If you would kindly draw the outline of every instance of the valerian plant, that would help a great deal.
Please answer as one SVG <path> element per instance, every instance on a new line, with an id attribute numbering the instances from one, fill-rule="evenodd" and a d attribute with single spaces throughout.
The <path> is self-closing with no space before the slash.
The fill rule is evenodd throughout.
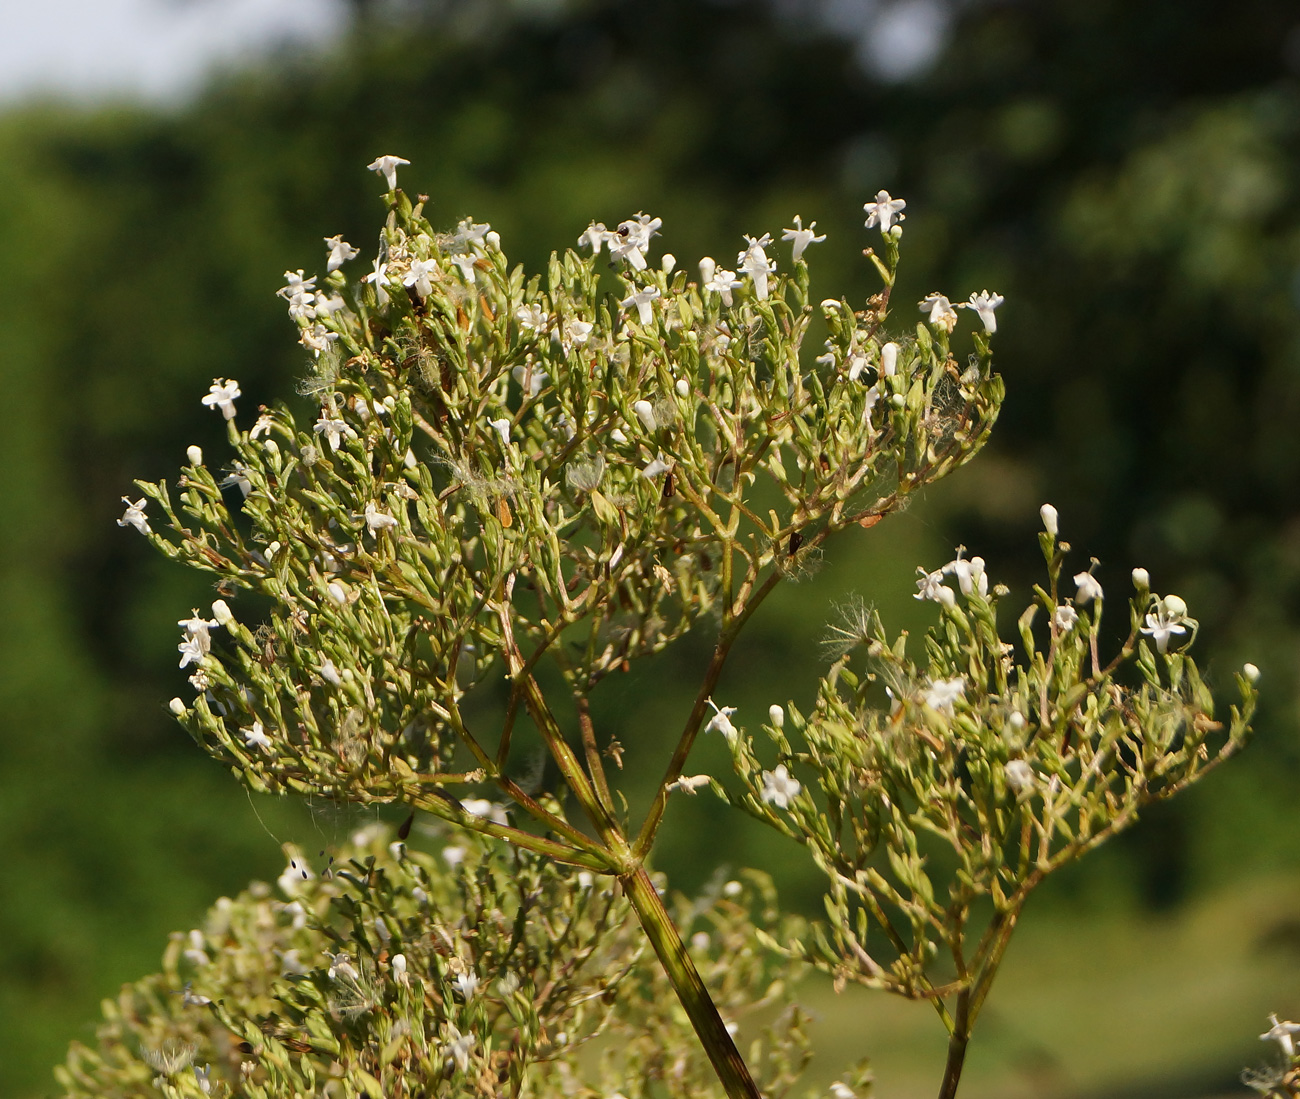
<path id="1" fill-rule="evenodd" d="M 810 299 L 807 248 L 825 239 L 795 217 L 788 271 L 769 255 L 771 236 L 747 237 L 732 269 L 705 257 L 697 280 L 651 251 L 661 220 L 639 213 L 611 230 L 595 222 L 538 277 L 508 263 L 496 232 L 471 220 L 439 232 L 396 182 L 402 158 L 385 155 L 369 166 L 386 180 L 387 217 L 370 273 L 351 281 L 342 270 L 360 251 L 332 236 L 324 277 L 289 271 L 281 295 L 312 359 L 300 391 L 317 402 L 304 422 L 284 403 L 242 416 L 238 381 L 218 377 L 202 402 L 224 418 L 233 457 L 224 477 L 193 447 L 178 485 L 144 482 L 121 518 L 170 558 L 214 576 L 223 598 L 182 620 L 181 662 L 196 693 L 170 707 L 195 740 L 254 788 L 430 813 L 462 858 L 441 860 L 371 836 L 338 855 L 332 876 L 311 878 L 297 856 L 276 901 L 264 887 L 216 906 L 206 927 L 173 944 L 162 971 L 109 1006 L 98 1052 L 75 1049 L 60 1077 L 70 1094 L 124 1094 L 150 1080 L 172 1095 L 675 1094 L 782 1095 L 807 1058 L 802 1016 L 787 993 L 802 966 L 933 1001 L 952 1036 L 943 1095 L 956 1091 L 967 1039 L 1029 891 L 1048 873 L 1131 823 L 1144 803 L 1176 792 L 1241 746 L 1255 697 L 1249 674 L 1226 731 L 1185 648 L 1196 632 L 1182 602 L 1139 583 L 1130 637 L 1103 663 L 1100 585 L 1083 572 L 1073 601 L 1057 591 L 1065 549 L 1046 510 L 1049 586 L 1019 621 L 1024 663 L 1001 641 L 982 560 L 961 558 L 919 581 L 942 615 L 918 666 L 866 608 L 850 608 L 811 715 L 773 705 L 769 725 L 778 758 L 770 769 L 713 694 L 739 634 L 769 594 L 848 526 L 871 527 L 980 450 L 1003 400 L 990 350 L 1000 296 L 928 294 L 913 333 L 886 333 L 906 204 L 883 191 L 864 207 L 881 247 L 865 250 L 883 285 L 864 305 Z M 809 933 L 778 915 L 761 876 L 690 903 L 670 901 L 647 867 L 672 792 L 709 785 L 803 844 L 828 877 L 827 920 Z M 618 728 L 597 728 L 589 702 L 600 681 L 699 626 L 715 644 L 644 816 L 635 820 L 618 784 Z M 729 742 L 742 790 L 685 770 L 696 738 L 712 728 Z M 516 730 L 540 735 L 559 779 L 548 787 L 520 774 Z M 781 1012 L 743 1057 L 732 1035 L 744 1011 L 781 1005 Z M 482 729 L 470 703 L 506 676 L 501 724 Z M 802 345 L 816 316 L 828 330 L 824 353 L 811 360 Z M 961 308 L 975 316 L 963 360 L 952 351 Z M 862 1065 L 834 1086 L 837 1099 L 866 1092 Z"/>

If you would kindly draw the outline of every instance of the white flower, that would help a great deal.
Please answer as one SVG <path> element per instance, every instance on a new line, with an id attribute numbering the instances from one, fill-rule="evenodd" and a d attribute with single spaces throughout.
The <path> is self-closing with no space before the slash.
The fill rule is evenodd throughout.
<path id="1" fill-rule="evenodd" d="M 332 331 L 317 323 L 310 327 L 304 327 L 300 335 L 299 342 L 317 356 L 323 351 L 327 350 L 332 342 L 338 339 L 338 333 Z"/>
<path id="2" fill-rule="evenodd" d="M 637 309 L 640 323 L 644 326 L 650 324 L 653 318 L 652 302 L 661 296 L 659 289 L 653 286 L 640 288 L 620 303 L 622 308 L 626 309 L 633 306 Z"/>
<path id="3" fill-rule="evenodd" d="M 803 228 L 801 216 L 797 215 L 793 218 L 796 227 L 783 229 L 782 241 L 793 241 L 792 257 L 794 262 L 798 263 L 802 259 L 804 251 L 809 244 L 821 242 L 826 239 L 825 234 L 814 236 L 816 221 L 811 222 L 807 229 Z"/>
<path id="4" fill-rule="evenodd" d="M 396 518 L 380 510 L 373 501 L 368 503 L 365 509 L 365 521 L 368 528 L 372 533 L 377 533 L 382 530 L 397 528 L 398 522 Z"/>
<path id="5" fill-rule="evenodd" d="M 945 572 L 942 568 L 933 572 L 929 572 L 923 567 L 917 566 L 918 578 L 916 582 L 918 590 L 914 597 L 918 600 L 930 600 L 952 606 L 955 601 L 954 593 L 943 584 Z"/>
<path id="6" fill-rule="evenodd" d="M 723 302 L 726 306 L 731 306 L 733 302 L 732 290 L 742 285 L 742 281 L 736 277 L 736 272 L 715 266 L 709 277 L 702 288 L 706 291 L 720 294 Z"/>
<path id="7" fill-rule="evenodd" d="M 616 231 L 607 235 L 606 239 L 609 245 L 612 257 L 616 259 L 626 259 L 634 269 L 644 270 L 646 266 L 645 252 L 651 239 L 662 225 L 662 219 L 650 217 L 639 212 L 635 219 L 630 219 L 620 223 Z"/>
<path id="8" fill-rule="evenodd" d="M 661 451 L 656 457 L 648 462 L 640 471 L 642 476 L 651 480 L 660 475 L 668 472 L 673 467 L 665 458 Z"/>
<path id="9" fill-rule="evenodd" d="M 390 299 L 386 287 L 390 277 L 387 271 L 387 263 L 378 257 L 374 260 L 372 271 L 362 278 L 362 282 L 371 283 L 374 287 L 378 303 L 381 307 L 386 306 Z"/>
<path id="10" fill-rule="evenodd" d="M 1269 1018 L 1272 1025 L 1270 1030 L 1260 1036 L 1261 1040 L 1276 1040 L 1279 1044 L 1285 1057 L 1290 1061 L 1295 1055 L 1293 1036 L 1300 1033 L 1300 1024 L 1287 1021 L 1279 1021 L 1276 1014 L 1270 1014 Z"/>
<path id="11" fill-rule="evenodd" d="M 1077 587 L 1076 603 L 1080 604 L 1103 599 L 1103 589 L 1091 572 L 1082 572 L 1072 577 Z"/>
<path id="12" fill-rule="evenodd" d="M 535 398 L 545 386 L 549 378 L 548 374 L 530 363 L 516 366 L 512 370 L 512 376 L 523 388 L 528 398 Z"/>
<path id="13" fill-rule="evenodd" d="M 1077 623 L 1078 614 L 1074 607 L 1067 604 L 1061 604 L 1056 607 L 1054 612 L 1053 621 L 1056 628 L 1063 633 L 1071 631 Z"/>
<path id="14" fill-rule="evenodd" d="M 565 339 L 571 344 L 582 345 L 586 344 L 594 328 L 593 323 L 571 318 L 566 324 L 564 330 Z"/>
<path id="15" fill-rule="evenodd" d="M 178 646 L 181 657 L 179 668 L 185 668 L 191 663 L 198 665 L 209 650 L 202 640 L 191 635 L 184 638 Z"/>
<path id="16" fill-rule="evenodd" d="M 1056 508 L 1049 504 L 1043 504 L 1040 509 L 1040 518 L 1047 534 L 1053 538 L 1056 538 L 1059 532 L 1058 512 Z"/>
<path id="17" fill-rule="evenodd" d="M 234 401 L 240 397 L 241 393 L 237 381 L 230 379 L 215 379 L 207 395 L 203 397 L 201 403 L 207 407 L 220 408 L 224 417 L 228 421 L 234 418 L 235 412 Z"/>
<path id="18" fill-rule="evenodd" d="M 972 293 L 968 301 L 958 307 L 975 309 L 987 333 L 992 334 L 996 332 L 997 325 L 995 311 L 1004 301 L 1003 295 L 991 294 L 987 290 L 977 293 Z"/>
<path id="19" fill-rule="evenodd" d="M 396 170 L 398 166 L 411 164 L 408 160 L 392 155 L 384 155 L 376 158 L 371 164 L 367 165 L 368 169 L 384 176 L 390 191 L 395 190 L 397 186 L 396 175 Z"/>
<path id="20" fill-rule="evenodd" d="M 577 876 L 579 888 L 584 891 L 592 889 L 594 885 L 594 876 L 590 871 L 582 870 Z"/>
<path id="21" fill-rule="evenodd" d="M 252 727 L 240 730 L 248 747 L 255 747 L 268 754 L 272 751 L 272 742 L 266 734 L 261 721 L 255 721 Z"/>
<path id="22" fill-rule="evenodd" d="M 715 731 L 720 731 L 729 744 L 734 743 L 739 734 L 730 719 L 732 714 L 736 713 L 736 707 L 718 707 L 710 697 L 707 701 L 714 711 L 714 715 L 707 724 L 704 730 L 706 734 Z"/>
<path id="23" fill-rule="evenodd" d="M 945 571 L 950 571 L 957 577 L 961 593 L 969 598 L 973 593 L 987 599 L 988 591 L 988 581 L 983 558 L 977 556 L 967 560 L 959 557 L 945 567 Z"/>
<path id="24" fill-rule="evenodd" d="M 865 224 L 865 228 L 872 228 L 879 224 L 882 233 L 888 232 L 895 222 L 905 220 L 901 212 L 906 206 L 906 201 L 901 199 L 893 199 L 887 191 L 881 189 L 875 197 L 875 201 L 866 203 L 863 208 L 868 215 Z"/>
<path id="25" fill-rule="evenodd" d="M 193 609 L 190 619 L 180 620 L 176 623 L 186 631 L 186 638 L 193 638 L 198 641 L 205 655 L 210 649 L 210 630 L 222 624 L 216 619 L 205 619 L 200 617 L 197 609 Z"/>
<path id="26" fill-rule="evenodd" d="M 315 434 L 324 436 L 332 452 L 337 452 L 344 438 L 355 439 L 357 435 L 356 431 L 343 420 L 331 415 L 328 408 L 322 407 L 319 420 L 312 428 Z"/>
<path id="27" fill-rule="evenodd" d="M 458 866 L 463 862 L 466 855 L 466 849 L 458 845 L 450 845 L 443 849 L 442 854 L 444 859 L 450 868 L 454 868 Z"/>
<path id="28" fill-rule="evenodd" d="M 359 250 L 343 240 L 341 235 L 323 238 L 329 252 L 327 263 L 327 273 L 331 273 L 338 269 L 344 263 L 354 258 L 359 254 Z"/>
<path id="29" fill-rule="evenodd" d="M 304 296 L 310 298 L 315 290 L 316 276 L 304 278 L 304 272 L 301 268 L 295 272 L 285 271 L 283 275 L 286 285 L 276 292 L 278 296 L 287 299 Z"/>
<path id="30" fill-rule="evenodd" d="M 471 1034 L 462 1035 L 458 1028 L 448 1022 L 447 1027 L 449 1039 L 442 1047 L 442 1052 L 449 1066 L 454 1063 L 457 1070 L 462 1073 L 467 1072 L 469 1065 L 469 1056 L 476 1043 L 476 1037 Z"/>
<path id="31" fill-rule="evenodd" d="M 1018 797 L 1032 790 L 1036 781 L 1036 776 L 1030 764 L 1025 759 L 1015 759 L 1008 762 L 1004 768 L 1004 774 L 1007 785 Z"/>
<path id="32" fill-rule="evenodd" d="M 785 717 L 784 709 L 778 704 L 772 704 L 769 708 L 769 722 L 774 728 L 779 730 L 783 728 Z"/>
<path id="33" fill-rule="evenodd" d="M 147 505 L 147 498 L 142 498 L 134 502 L 124 495 L 121 500 L 127 505 L 122 517 L 115 521 L 119 527 L 131 526 L 143 534 L 152 533 L 144 510 Z"/>
<path id="34" fill-rule="evenodd" d="M 773 804 L 782 809 L 788 809 L 790 802 L 800 793 L 801 785 L 788 771 L 784 764 L 780 764 L 771 772 L 763 771 L 763 788 L 760 796 L 766 804 Z"/>
<path id="35" fill-rule="evenodd" d="M 465 1002 L 471 1001 L 481 983 L 476 973 L 470 972 L 457 975 L 453 983 Z"/>
<path id="36" fill-rule="evenodd" d="M 953 306 L 947 297 L 936 292 L 928 295 L 918 303 L 921 310 L 929 312 L 928 323 L 935 326 L 942 326 L 947 332 L 951 333 L 955 327 L 958 318 Z"/>
<path id="37" fill-rule="evenodd" d="M 314 308 L 317 317 L 327 317 L 345 308 L 347 304 L 341 296 L 337 294 L 327 296 L 323 294 L 318 294 L 315 299 Z"/>
<path id="38" fill-rule="evenodd" d="M 501 440 L 501 444 L 503 448 L 508 448 L 511 441 L 510 435 L 511 421 L 509 417 L 502 417 L 495 420 L 489 420 L 488 425 L 497 433 Z"/>
<path id="39" fill-rule="evenodd" d="M 252 483 L 248 476 L 247 466 L 236 460 L 232 465 L 230 474 L 219 483 L 222 488 L 238 486 L 245 499 L 252 490 Z"/>
<path id="40" fill-rule="evenodd" d="M 476 799 L 472 798 L 461 801 L 461 808 L 472 817 L 489 820 L 494 823 L 503 826 L 507 825 L 508 821 L 504 807 L 487 799 Z"/>
<path id="41" fill-rule="evenodd" d="M 604 225 L 593 220 L 586 230 L 579 237 L 577 243 L 579 247 L 590 247 L 594 256 L 600 253 L 603 244 L 609 241 L 613 235 Z"/>
<path id="42" fill-rule="evenodd" d="M 1183 622 L 1187 605 L 1177 596 L 1167 596 L 1157 601 L 1154 613 L 1148 613 L 1145 617 L 1146 625 L 1141 629 L 1141 633 L 1152 636 L 1160 653 L 1166 653 L 1171 636 L 1186 634 L 1187 629 Z"/>
<path id="43" fill-rule="evenodd" d="M 702 774 L 694 776 L 683 776 L 668 785 L 667 790 L 670 792 L 674 790 L 680 790 L 684 793 L 693 796 L 698 789 L 709 784 L 711 780 L 709 775 Z"/>
<path id="44" fill-rule="evenodd" d="M 334 686 L 340 686 L 342 682 L 342 678 L 335 664 L 330 658 L 326 658 L 322 663 L 319 672 L 322 679 Z"/>
<path id="45" fill-rule="evenodd" d="M 776 270 L 775 261 L 769 261 L 764 250 L 771 242 L 770 234 L 765 234 L 759 239 L 744 235 L 748 245 L 747 249 L 737 255 L 738 270 L 753 279 L 757 298 L 764 301 L 769 295 L 768 276 Z"/>
<path id="46" fill-rule="evenodd" d="M 647 432 L 653 433 L 656 429 L 657 425 L 653 407 L 648 400 L 640 399 L 633 403 L 632 407 L 633 411 Z"/>
<path id="47" fill-rule="evenodd" d="M 428 297 L 432 292 L 433 287 L 430 276 L 439 270 L 439 265 L 436 260 L 417 260 L 412 261 L 403 282 L 404 286 L 414 288 L 417 294 L 423 298 Z"/>
<path id="48" fill-rule="evenodd" d="M 842 1082 L 836 1081 L 831 1084 L 830 1088 L 832 1099 L 857 1099 L 856 1094 L 851 1088 Z"/>
<path id="49" fill-rule="evenodd" d="M 522 329 L 529 330 L 540 330 L 545 328 L 549 320 L 549 315 L 536 304 L 519 307 L 516 311 L 516 319 Z"/>
<path id="50" fill-rule="evenodd" d="M 925 704 L 942 713 L 951 713 L 956 700 L 964 696 L 965 688 L 964 677 L 956 676 L 949 679 L 931 679 L 929 686 L 922 692 L 922 698 Z"/>

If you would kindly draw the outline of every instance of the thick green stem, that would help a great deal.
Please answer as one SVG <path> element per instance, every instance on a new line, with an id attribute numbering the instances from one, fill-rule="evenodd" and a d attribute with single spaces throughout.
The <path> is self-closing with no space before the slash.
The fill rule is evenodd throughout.
<path id="1" fill-rule="evenodd" d="M 627 895 L 712 1064 L 730 1099 L 763 1099 L 731 1037 L 656 890 L 644 867 L 619 878 Z"/>

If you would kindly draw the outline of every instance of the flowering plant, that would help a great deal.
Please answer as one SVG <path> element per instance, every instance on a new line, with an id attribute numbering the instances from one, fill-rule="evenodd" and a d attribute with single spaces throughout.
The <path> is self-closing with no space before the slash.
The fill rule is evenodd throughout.
<path id="1" fill-rule="evenodd" d="M 109 1082 L 155 1078 L 168 1095 L 427 1094 L 438 1079 L 460 1093 L 645 1093 L 771 1095 L 789 1088 L 805 1056 L 797 1008 L 742 1057 L 733 1033 L 745 1007 L 781 1001 L 800 966 L 933 1001 L 953 1039 L 943 1094 L 956 1091 L 966 1040 L 1028 892 L 1047 873 L 1130 823 L 1143 803 L 1175 793 L 1242 744 L 1255 697 L 1250 674 L 1225 730 L 1185 648 L 1196 631 L 1181 602 L 1139 584 L 1130 636 L 1108 663 L 1100 655 L 1101 586 L 1082 572 L 1072 602 L 1057 590 L 1066 548 L 1045 510 L 1049 586 L 1019 622 L 1026 664 L 1001 640 L 983 561 L 962 556 L 919 582 L 942 616 L 920 667 L 865 608 L 848 611 L 812 714 L 773 704 L 768 728 L 778 755 L 772 768 L 713 695 L 737 637 L 768 595 L 848 526 L 872 527 L 983 446 L 1003 398 L 990 350 L 999 295 L 927 296 L 913 333 L 885 333 L 907 204 L 882 191 L 865 207 L 881 289 L 858 310 L 841 298 L 811 302 L 806 249 L 824 239 L 795 217 L 788 271 L 771 254 L 772 236 L 748 237 L 731 270 L 706 257 L 693 281 L 671 255 L 650 259 L 661 220 L 641 213 L 610 229 L 595 222 L 539 278 L 509 265 L 496 232 L 471 220 L 438 232 L 396 182 L 403 159 L 385 155 L 369 166 L 386 180 L 387 218 L 370 272 L 351 282 L 343 271 L 359 250 L 331 236 L 324 278 L 289 271 L 281 294 L 311 360 L 301 390 L 316 400 L 313 422 L 276 403 L 241 424 L 238 382 L 216 378 L 202 402 L 223 415 L 234 458 L 224 478 L 192 447 L 178 487 L 144 481 L 121 519 L 173 560 L 215 575 L 223 598 L 182 620 L 181 662 L 196 693 L 170 705 L 191 736 L 256 790 L 305 793 L 358 804 L 397 803 L 433 817 L 459 858 L 430 859 L 397 838 L 360 837 L 328 882 L 287 873 L 279 902 L 260 889 L 214 910 L 207 927 L 174 944 L 162 975 L 125 992 L 95 1052 L 75 1050 L 60 1078 L 71 1095 L 103 1094 Z M 828 878 L 828 921 L 806 934 L 778 916 L 759 876 L 674 911 L 647 866 L 671 794 L 707 786 L 804 845 Z M 715 645 L 644 817 L 635 821 L 618 786 L 618 729 L 597 729 L 588 700 L 605 676 L 667 646 L 696 624 L 712 630 Z M 727 739 L 741 788 L 685 772 L 696 737 L 712 729 Z M 520 773 L 518 741 L 536 735 L 559 775 L 551 787 Z M 483 729 L 472 706 L 504 674 L 508 686 L 500 727 Z M 962 307 L 977 315 L 965 363 L 951 351 Z M 824 354 L 805 362 L 802 343 L 817 316 L 828 330 Z M 866 1090 L 862 1065 L 837 1085 L 837 1099 Z M 589 1041 L 604 1052 L 601 1077 L 574 1051 Z"/>

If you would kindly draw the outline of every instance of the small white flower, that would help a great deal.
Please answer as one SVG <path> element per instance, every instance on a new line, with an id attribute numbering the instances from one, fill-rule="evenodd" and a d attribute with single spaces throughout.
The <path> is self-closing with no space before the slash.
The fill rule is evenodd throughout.
<path id="1" fill-rule="evenodd" d="M 709 775 L 702 774 L 694 776 L 683 776 L 667 786 L 668 791 L 680 790 L 684 793 L 692 796 L 702 787 L 709 785 L 711 780 Z"/>
<path id="2" fill-rule="evenodd" d="M 191 664 L 199 665 L 209 650 L 202 640 L 191 635 L 184 638 L 178 646 L 181 657 L 179 665 L 182 669 Z"/>
<path id="3" fill-rule="evenodd" d="M 714 715 L 705 727 L 705 733 L 720 731 L 729 744 L 734 743 L 739 734 L 730 719 L 732 714 L 736 713 L 736 707 L 718 707 L 710 697 L 707 701 L 714 711 Z"/>
<path id="4" fill-rule="evenodd" d="M 235 408 L 234 401 L 240 397 L 241 393 L 237 381 L 230 379 L 214 379 L 208 394 L 202 398 L 201 403 L 205 406 L 213 408 L 219 408 L 227 422 L 235 417 Z"/>
<path id="5" fill-rule="evenodd" d="M 510 435 L 511 421 L 508 417 L 502 417 L 498 419 L 488 421 L 488 426 L 494 430 L 501 439 L 501 444 L 503 448 L 508 448 L 511 441 Z"/>
<path id="6" fill-rule="evenodd" d="M 957 322 L 957 315 L 949 299 L 944 295 L 936 292 L 928 295 L 918 303 L 921 310 L 929 312 L 928 323 L 934 326 L 941 326 L 951 334 Z"/>
<path id="7" fill-rule="evenodd" d="M 549 322 L 549 314 L 542 310 L 538 304 L 532 304 L 519 307 L 516 311 L 516 319 L 521 328 L 528 330 L 543 330 Z"/>
<path id="8" fill-rule="evenodd" d="M 1140 632 L 1149 635 L 1153 638 L 1160 653 L 1166 653 L 1171 636 L 1185 634 L 1188 628 L 1183 624 L 1187 605 L 1179 597 L 1171 595 L 1157 601 L 1154 612 L 1145 616 L 1145 625 Z"/>
<path id="9" fill-rule="evenodd" d="M 267 735 L 261 722 L 256 720 L 251 728 L 245 728 L 240 730 L 248 747 L 255 747 L 268 754 L 272 751 L 272 742 Z"/>
<path id="10" fill-rule="evenodd" d="M 643 477 L 652 480 L 656 477 L 669 471 L 672 467 L 670 463 L 665 459 L 661 452 L 656 457 L 647 463 L 640 472 Z"/>
<path id="11" fill-rule="evenodd" d="M 1293 1036 L 1300 1033 L 1300 1024 L 1287 1021 L 1279 1021 L 1276 1014 L 1270 1014 L 1271 1029 L 1260 1036 L 1261 1040 L 1277 1040 L 1288 1063 L 1295 1055 Z"/>
<path id="12" fill-rule="evenodd" d="M 580 889 L 584 891 L 592 889 L 594 885 L 594 876 L 590 871 L 585 870 L 578 872 L 577 881 Z"/>
<path id="13" fill-rule="evenodd" d="M 1043 504 L 1040 509 L 1040 517 L 1046 533 L 1053 538 L 1056 538 L 1059 532 L 1058 512 L 1056 508 L 1049 504 Z"/>
<path id="14" fill-rule="evenodd" d="M 318 323 L 308 327 L 304 327 L 301 332 L 299 342 L 317 356 L 329 348 L 330 344 L 338 338 L 338 333 L 332 331 Z"/>
<path id="15" fill-rule="evenodd" d="M 142 534 L 148 534 L 152 532 L 144 510 L 147 505 L 147 497 L 134 502 L 124 495 L 121 500 L 127 505 L 122 517 L 115 521 L 119 527 L 132 526 Z"/>
<path id="16" fill-rule="evenodd" d="M 432 293 L 433 287 L 431 275 L 439 271 L 439 264 L 435 259 L 417 260 L 412 261 L 406 275 L 403 279 L 403 285 L 413 289 L 422 298 L 426 298 Z"/>
<path id="17" fill-rule="evenodd" d="M 548 374 L 530 363 L 516 366 L 512 370 L 512 376 L 523 388 L 528 398 L 535 398 L 545 386 L 549 378 Z"/>
<path id="18" fill-rule="evenodd" d="M 620 303 L 622 308 L 626 309 L 635 306 L 641 325 L 645 326 L 650 324 L 653 318 L 653 311 L 652 302 L 661 296 L 660 290 L 653 286 L 640 288 Z"/>
<path id="19" fill-rule="evenodd" d="M 457 975 L 453 983 L 465 1002 L 471 1001 L 479 986 L 480 981 L 476 973 L 470 972 Z"/>
<path id="20" fill-rule="evenodd" d="M 603 223 L 598 223 L 593 220 L 586 230 L 579 237 L 577 243 L 579 247 L 591 247 L 594 256 L 600 253 L 603 244 L 610 240 L 612 235 Z"/>
<path id="21" fill-rule="evenodd" d="M 1091 572 L 1082 572 L 1072 577 L 1077 587 L 1076 603 L 1080 604 L 1103 599 L 1103 589 Z"/>
<path id="22" fill-rule="evenodd" d="M 606 237 L 613 259 L 626 259 L 635 270 L 644 270 L 646 266 L 645 253 L 651 239 L 662 225 L 661 218 L 653 218 L 639 212 L 635 219 L 630 219 L 620 223 L 617 229 Z"/>
<path id="23" fill-rule="evenodd" d="M 507 825 L 508 821 L 504 807 L 487 799 L 466 799 L 461 802 L 462 809 L 472 817 L 489 820 L 494 823 L 503 826 Z"/>
<path id="24" fill-rule="evenodd" d="M 368 503 L 365 509 L 365 522 L 371 533 L 377 533 L 382 530 L 388 530 L 398 527 L 398 522 L 396 518 L 380 510 L 373 501 Z"/>
<path id="25" fill-rule="evenodd" d="M 327 263 L 327 273 L 331 273 L 340 268 L 342 264 L 354 258 L 359 254 L 359 250 L 343 240 L 341 235 L 323 238 L 329 252 Z"/>
<path id="26" fill-rule="evenodd" d="M 331 410 L 323 406 L 319 419 L 313 427 L 314 434 L 323 436 L 327 442 L 332 452 L 337 452 L 344 438 L 353 439 L 358 438 L 355 430 L 343 420 L 331 414 Z"/>
<path id="27" fill-rule="evenodd" d="M 396 175 L 396 167 L 411 164 L 408 160 L 392 155 L 384 155 L 376 158 L 367 168 L 385 177 L 389 191 L 395 190 L 397 186 Z"/>
<path id="28" fill-rule="evenodd" d="M 726 306 L 730 307 L 733 303 L 732 290 L 742 285 L 742 281 L 736 275 L 735 271 L 715 267 L 701 289 L 710 292 L 718 293 Z"/>
<path id="29" fill-rule="evenodd" d="M 883 234 L 889 231 L 895 222 L 901 222 L 905 217 L 901 212 L 906 206 L 906 201 L 901 199 L 893 199 L 887 191 L 881 189 L 875 197 L 875 201 L 866 203 L 863 208 L 868 215 L 865 224 L 866 229 L 879 225 Z"/>
<path id="30" fill-rule="evenodd" d="M 760 238 L 756 239 L 746 235 L 747 249 L 738 254 L 737 261 L 738 271 L 748 275 L 754 282 L 756 295 L 759 300 L 764 300 L 769 296 L 768 276 L 776 270 L 775 261 L 769 261 L 763 249 L 771 244 L 771 234 L 765 234 Z"/>
<path id="31" fill-rule="evenodd" d="M 216 619 L 205 619 L 200 617 L 197 609 L 192 609 L 192 617 L 176 622 L 185 630 L 187 638 L 194 638 L 198 640 L 204 653 L 210 651 L 210 630 L 222 624 Z"/>
<path id="32" fill-rule="evenodd" d="M 941 713 L 951 713 L 955 702 L 964 696 L 965 685 L 963 676 L 956 676 L 949 679 L 931 679 L 929 685 L 922 693 L 923 702 Z"/>
<path id="33" fill-rule="evenodd" d="M 988 598 L 988 580 L 983 559 L 977 556 L 967 560 L 959 557 L 944 569 L 950 571 L 957 577 L 961 593 L 969 598 L 973 593 L 983 598 Z"/>
<path id="34" fill-rule="evenodd" d="M 462 1035 L 458 1029 L 452 1024 L 448 1022 L 447 1027 L 449 1039 L 442 1047 L 442 1053 L 446 1060 L 448 1065 L 454 1064 L 457 1070 L 462 1073 L 468 1071 L 470 1054 L 476 1043 L 476 1037 L 471 1034 Z"/>
<path id="35" fill-rule="evenodd" d="M 967 302 L 961 303 L 959 307 L 975 309 L 987 333 L 992 334 L 996 332 L 997 325 L 995 311 L 1004 301 L 1003 295 L 991 294 L 987 290 L 972 294 Z"/>
<path id="36" fill-rule="evenodd" d="M 1007 785 L 1018 797 L 1034 789 L 1036 781 L 1036 776 L 1030 764 L 1025 759 L 1015 759 L 1008 761 L 1004 768 L 1004 774 Z"/>
<path id="37" fill-rule="evenodd" d="M 571 319 L 566 323 L 564 331 L 566 340 L 571 344 L 578 345 L 586 344 L 594 327 L 592 323 L 576 319 Z"/>
<path id="38" fill-rule="evenodd" d="M 340 686 L 342 682 L 342 678 L 335 664 L 330 658 L 326 658 L 322 663 L 319 672 L 322 679 L 336 687 Z"/>
<path id="39" fill-rule="evenodd" d="M 173 697 L 168 704 L 169 711 L 176 717 L 180 717 L 185 714 L 187 709 L 183 700 L 178 697 Z"/>
<path id="40" fill-rule="evenodd" d="M 832 1099 L 857 1099 L 856 1094 L 851 1088 L 842 1082 L 836 1081 L 831 1084 L 830 1088 Z"/>
<path id="41" fill-rule="evenodd" d="M 930 572 L 918 565 L 917 569 L 918 577 L 916 584 L 918 591 L 913 597 L 918 600 L 929 600 L 952 606 L 956 600 L 954 594 L 943 582 L 945 573 L 943 569 Z"/>
<path id="42" fill-rule="evenodd" d="M 787 809 L 791 801 L 800 793 L 801 785 L 788 771 L 784 764 L 780 764 L 771 772 L 763 771 L 763 788 L 760 796 L 766 804 L 773 804 L 782 809 Z"/>
<path id="43" fill-rule="evenodd" d="M 769 708 L 769 722 L 774 728 L 779 730 L 783 728 L 785 717 L 785 710 L 778 704 L 772 704 Z"/>
<path id="44" fill-rule="evenodd" d="M 801 216 L 797 215 L 793 218 L 796 227 L 783 229 L 782 240 L 793 242 L 792 255 L 793 261 L 797 263 L 802 259 L 804 251 L 809 244 L 822 242 L 826 239 L 825 234 L 815 235 L 816 221 L 811 222 L 806 230 L 802 225 Z"/>
<path id="45" fill-rule="evenodd" d="M 467 852 L 464 847 L 456 845 L 450 845 L 443 849 L 442 855 L 449 867 L 454 868 L 460 865 L 464 860 Z"/>
<path id="46" fill-rule="evenodd" d="M 1053 620 L 1056 629 L 1064 633 L 1072 630 L 1077 623 L 1078 614 L 1074 607 L 1067 604 L 1060 604 L 1055 609 Z"/>

